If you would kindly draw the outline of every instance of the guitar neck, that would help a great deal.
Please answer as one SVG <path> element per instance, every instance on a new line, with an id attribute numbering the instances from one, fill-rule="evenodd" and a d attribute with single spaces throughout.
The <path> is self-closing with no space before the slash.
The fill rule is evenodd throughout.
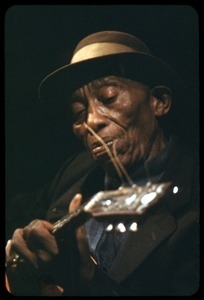
<path id="1" fill-rule="evenodd" d="M 88 213 L 84 211 L 84 207 L 86 203 L 85 203 L 80 206 L 74 211 L 71 213 L 66 214 L 66 215 L 59 220 L 57 221 L 53 224 L 54 228 L 53 227 L 52 233 L 55 234 L 59 232 L 60 230 L 61 229 L 65 227 L 65 225 L 71 224 L 76 226 L 83 223 L 88 217 L 89 214 Z"/>
<path id="2" fill-rule="evenodd" d="M 156 204 L 162 197 L 167 191 L 171 185 L 171 182 L 155 183 L 150 183 L 150 182 L 143 186 L 121 187 L 116 190 L 100 191 L 91 197 L 89 201 L 85 202 L 74 211 L 66 215 L 55 223 L 54 222 L 53 234 L 63 231 L 60 229 L 68 227 L 64 225 L 69 225 L 69 228 L 75 228 L 83 224 L 88 218 L 93 217 L 101 220 L 104 219 L 109 220 L 113 223 L 118 221 L 139 218 L 152 206 Z"/>

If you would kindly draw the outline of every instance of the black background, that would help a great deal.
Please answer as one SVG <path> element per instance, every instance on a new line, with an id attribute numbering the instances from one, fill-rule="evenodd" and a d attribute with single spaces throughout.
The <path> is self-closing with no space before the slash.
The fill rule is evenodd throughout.
<path id="1" fill-rule="evenodd" d="M 186 117 L 186 129 L 183 136 L 193 151 L 198 152 L 199 138 L 199 17 L 197 9 L 189 5 L 126 5 L 19 5 L 11 6 L 5 13 L 5 117 L 6 155 L 6 187 L 9 197 L 21 191 L 29 191 L 38 188 L 51 179 L 57 170 L 69 154 L 72 142 L 65 131 L 56 130 L 45 116 L 38 102 L 37 92 L 39 83 L 47 74 L 69 62 L 73 50 L 80 39 L 91 33 L 102 30 L 113 30 L 126 31 L 139 37 L 146 43 L 153 53 L 169 63 L 181 76 L 189 89 L 189 98 L 182 112 Z"/>

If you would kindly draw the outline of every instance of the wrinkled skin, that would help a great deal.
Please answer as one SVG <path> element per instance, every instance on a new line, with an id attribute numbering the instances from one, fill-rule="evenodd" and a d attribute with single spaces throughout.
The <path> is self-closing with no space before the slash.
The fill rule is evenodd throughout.
<path id="1" fill-rule="evenodd" d="M 100 148 L 98 142 L 94 136 L 88 132 L 83 123 L 87 123 L 106 143 L 117 140 L 116 146 L 116 150 L 118 157 L 122 163 L 127 169 L 134 163 L 139 164 L 150 159 L 165 146 L 166 140 L 161 129 L 158 124 L 157 117 L 167 113 L 170 107 L 170 100 L 168 95 L 164 95 L 163 101 L 152 95 L 150 90 L 146 86 L 136 82 L 122 78 L 111 76 L 93 82 L 86 85 L 74 93 L 72 97 L 73 125 L 73 131 L 82 141 L 86 147 L 91 153 L 94 159 L 104 167 L 106 172 L 110 172 L 113 166 L 107 156 L 103 148 Z"/>
<path id="2" fill-rule="evenodd" d="M 128 170 L 133 162 L 139 165 L 156 155 L 166 144 L 166 139 L 159 125 L 157 118 L 169 112 L 171 101 L 169 93 L 164 93 L 162 97 L 158 98 L 144 85 L 130 80 L 113 76 L 111 76 L 93 82 L 86 85 L 79 89 L 72 95 L 71 108 L 73 115 L 73 130 L 76 135 L 81 140 L 97 162 L 102 165 L 109 176 L 114 176 L 115 170 L 110 160 L 103 147 L 84 125 L 84 122 L 101 137 L 112 150 L 112 141 L 117 139 L 116 150 L 119 159 Z M 11 240 L 9 240 L 6 246 L 6 260 L 8 261 L 12 256 L 12 250 L 20 254 L 25 261 L 30 267 L 30 271 L 40 269 L 43 264 L 47 264 L 53 260 L 57 255 L 59 251 L 54 235 L 52 233 L 53 225 L 47 221 L 41 220 L 34 220 L 24 228 L 20 228 L 16 229 Z M 80 227 L 77 232 L 79 249 L 82 254 L 82 268 L 81 273 L 89 277 L 92 270 L 87 274 L 86 256 L 83 231 Z M 77 194 L 73 199 L 69 207 L 69 211 L 76 210 L 82 199 L 82 195 Z"/>

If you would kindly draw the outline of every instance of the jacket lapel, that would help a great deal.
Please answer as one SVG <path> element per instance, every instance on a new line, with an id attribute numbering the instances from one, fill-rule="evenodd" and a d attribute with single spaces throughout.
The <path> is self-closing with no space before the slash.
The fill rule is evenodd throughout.
<path id="1" fill-rule="evenodd" d="M 176 230 L 176 223 L 173 215 L 176 211 L 180 211 L 182 208 L 187 206 L 190 199 L 193 163 L 190 158 L 187 164 L 187 160 L 183 158 L 185 152 L 180 150 L 176 140 L 176 143 L 172 149 L 171 158 L 168 162 L 161 182 L 169 181 L 172 177 L 171 174 L 174 174 L 174 180 L 171 186 L 178 186 L 179 192 L 175 194 L 170 193 L 165 197 L 169 198 L 167 208 L 163 210 L 163 213 L 148 215 L 143 223 L 138 225 L 138 231 L 134 233 L 130 233 L 127 239 L 113 263 L 111 268 L 107 274 L 118 284 L 127 278 L 135 269 L 141 265 L 141 264 L 154 249 L 159 246 L 161 242 L 165 240 L 171 234 Z"/>
<path id="2" fill-rule="evenodd" d="M 121 249 L 114 261 L 112 266 L 107 275 L 112 278 L 116 282 L 119 284 L 121 282 L 136 269 L 153 250 L 166 238 L 176 229 L 175 219 L 169 214 L 165 213 L 165 214 L 157 216 L 155 215 L 148 218 L 141 227 L 138 225 L 138 232 L 130 232 L 130 233 L 124 245 Z"/>

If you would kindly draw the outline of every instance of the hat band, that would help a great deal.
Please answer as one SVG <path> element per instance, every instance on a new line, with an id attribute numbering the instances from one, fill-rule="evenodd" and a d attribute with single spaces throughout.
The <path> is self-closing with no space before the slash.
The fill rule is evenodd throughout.
<path id="1" fill-rule="evenodd" d="M 86 46 L 78 50 L 74 55 L 71 61 L 71 63 L 74 63 L 86 60 L 93 58 L 102 56 L 107 55 L 115 54 L 119 53 L 132 52 L 136 52 L 135 49 L 132 48 L 121 44 L 115 43 L 102 42 L 100 43 L 94 43 Z"/>

